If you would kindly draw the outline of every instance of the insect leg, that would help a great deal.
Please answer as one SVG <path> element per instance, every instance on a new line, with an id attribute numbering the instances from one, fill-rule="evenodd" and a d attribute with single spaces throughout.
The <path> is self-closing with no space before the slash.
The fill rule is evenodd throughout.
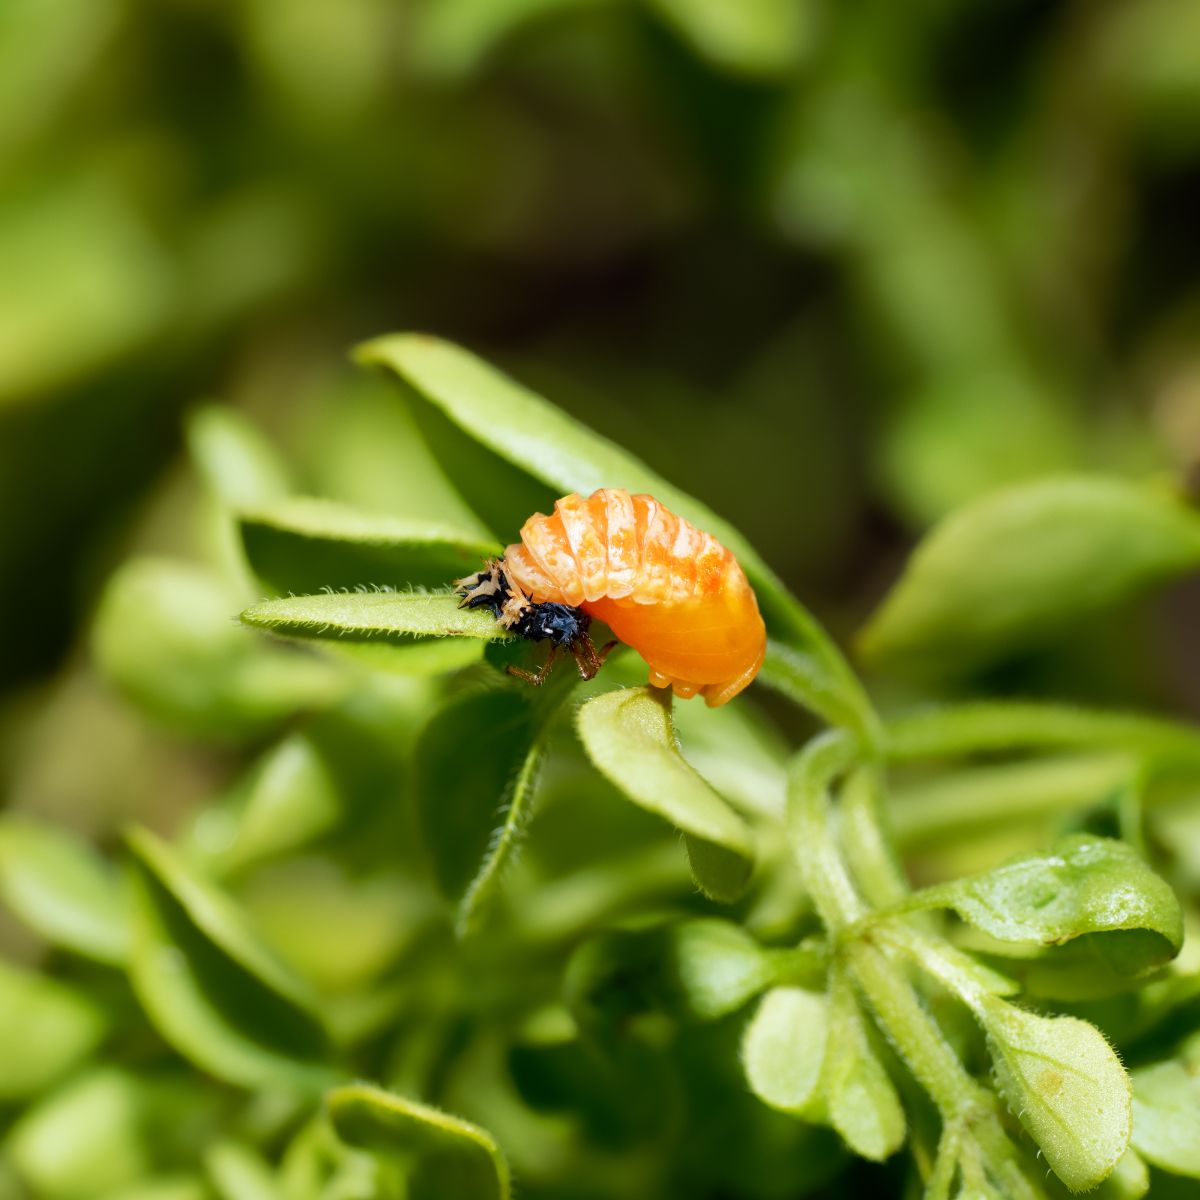
<path id="1" fill-rule="evenodd" d="M 584 632 L 572 643 L 570 648 L 582 678 L 586 681 L 591 679 L 598 673 L 610 651 L 618 644 L 616 640 L 609 642 L 598 652 L 589 636 Z"/>
<path id="2" fill-rule="evenodd" d="M 546 659 L 536 673 L 527 671 L 510 664 L 506 666 L 506 673 L 524 680 L 533 686 L 541 686 L 545 681 L 553 665 L 559 648 L 552 644 Z"/>

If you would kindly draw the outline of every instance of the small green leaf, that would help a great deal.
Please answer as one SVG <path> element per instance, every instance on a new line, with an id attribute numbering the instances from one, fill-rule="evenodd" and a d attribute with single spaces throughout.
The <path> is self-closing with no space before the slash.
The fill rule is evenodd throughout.
<path id="1" fill-rule="evenodd" d="M 1200 1075 L 1193 1064 L 1177 1060 L 1169 1060 L 1133 1071 L 1133 1145 L 1142 1156 L 1154 1165 L 1172 1173 L 1200 1179 Z"/>
<path id="2" fill-rule="evenodd" d="M 86 1057 L 96 1047 L 106 1030 L 107 1022 L 98 1008 L 87 998 L 61 982 L 10 965 L 0 960 L 0 1087 L 0 1101 L 36 1094 L 51 1084 Z"/>
<path id="3" fill-rule="evenodd" d="M 1174 892 L 1125 842 L 1074 834 L 1057 842 L 1049 851 L 1022 855 L 988 872 L 940 884 L 913 895 L 907 908 L 950 907 L 963 919 L 999 940 L 1050 946 L 1088 936 L 1088 946 L 1118 974 L 1135 975 L 1167 961 L 1179 951 L 1183 938 L 1182 912 Z"/>
<path id="4" fill-rule="evenodd" d="M 880 1162 L 898 1150 L 904 1140 L 906 1123 L 904 1112 L 894 1086 L 871 1046 L 865 1025 L 851 986 L 843 972 L 835 971 L 832 976 L 827 1014 L 828 1026 L 826 1055 L 821 1074 L 821 1087 L 829 1122 L 857 1155 Z"/>
<path id="5" fill-rule="evenodd" d="M 196 1195 L 195 1190 L 176 1186 L 181 1180 L 157 1175 L 158 1171 L 194 1165 L 202 1145 L 212 1137 L 215 1122 L 222 1115 L 216 1095 L 198 1079 L 144 1078 L 111 1066 L 102 1066 L 75 1077 L 24 1112 L 6 1136 L 6 1153 L 34 1196 L 42 1200 L 94 1200 L 98 1197 L 171 1197 Z"/>
<path id="6" fill-rule="evenodd" d="M 130 967 L 131 983 L 157 1028 L 181 1053 L 222 1079 L 248 1086 L 276 1085 L 315 1091 L 328 1082 L 325 1032 L 316 1016 L 316 1000 L 252 932 L 234 901 L 186 865 L 171 848 L 146 830 L 133 830 L 128 837 L 134 868 L 134 939 Z"/>
<path id="7" fill-rule="evenodd" d="M 321 499 L 297 497 L 239 515 L 240 529 L 246 555 L 254 574 L 278 594 L 299 594 L 374 585 L 448 587 L 456 579 L 480 568 L 485 559 L 501 554 L 501 545 L 449 526 L 367 511 Z"/>
<path id="8" fill-rule="evenodd" d="M 317 740 L 308 731 L 289 735 L 271 747 L 235 785 L 228 805 L 208 808 L 199 814 L 192 835 L 193 844 L 212 870 L 221 875 L 296 848 L 334 827 L 343 818 L 344 800 L 338 782 Z"/>
<path id="9" fill-rule="evenodd" d="M 819 1088 L 828 1040 L 829 1007 L 826 995 L 794 987 L 777 987 L 766 993 L 745 1032 L 742 1044 L 743 1067 L 751 1090 L 769 1106 L 812 1119 L 822 1117 L 824 1104 Z"/>
<path id="10" fill-rule="evenodd" d="M 1040 1148 L 1050 1166 L 1068 1188 L 1077 1192 L 1093 1188 L 1112 1171 L 1129 1144 L 1132 1121 L 1132 1092 L 1130 1081 L 1114 1051 L 1095 1027 L 1072 1016 L 1042 1017 L 1015 1007 L 994 996 L 980 995 L 973 1006 L 988 1036 L 998 1086 L 1007 1103 Z"/>
<path id="11" fill-rule="evenodd" d="M 1018 485 L 967 505 L 936 526 L 916 550 L 906 570 L 862 634 L 863 651 L 874 659 L 967 670 L 1053 631 L 1085 612 L 1102 609 L 1158 582 L 1189 573 L 1200 566 L 1200 522 L 1180 501 L 1119 480 L 1097 478 L 1065 478 Z"/>
<path id="12" fill-rule="evenodd" d="M 238 609 L 238 599 L 207 571 L 187 564 L 155 559 L 136 559 L 124 565 L 108 580 L 94 628 L 94 651 L 102 671 L 132 701 L 172 726 L 203 736 L 253 737 L 295 712 L 328 705 L 345 690 L 345 679 L 327 663 L 283 648 L 252 643 L 231 619 Z"/>
<path id="13" fill-rule="evenodd" d="M 735 74 L 755 78 L 772 78 L 795 68 L 810 47 L 815 32 L 816 16 L 815 6 L 802 0 L 652 0 L 652 4 L 698 52 L 716 66 Z"/>
<path id="14" fill-rule="evenodd" d="M 414 768 L 415 791 L 428 844 L 444 893 L 458 900 L 457 931 L 461 937 L 477 930 L 521 844 L 533 811 L 539 772 L 544 752 L 543 732 L 545 720 L 572 682 L 565 673 L 543 690 L 537 704 L 530 692 L 510 689 L 470 693 L 449 703 L 430 720 L 417 746 Z"/>
<path id="15" fill-rule="evenodd" d="M 534 755 L 535 717 L 533 704 L 526 694 L 509 688 L 468 693 L 452 701 L 433 716 L 417 744 L 414 761 L 414 789 L 424 837 L 441 888 L 450 899 L 464 902 L 491 847 L 507 796 L 527 805 L 532 788 L 530 761 Z M 508 827 L 506 817 L 499 836 Z"/>
<path id="16" fill-rule="evenodd" d="M 102 962 L 117 963 L 125 957 L 129 933 L 128 916 L 116 874 L 92 848 L 56 825 L 13 814 L 0 817 L 0 893 L 15 913 L 46 940 Z"/>
<path id="17" fill-rule="evenodd" d="M 221 1200 L 282 1200 L 281 1193 L 269 1164 L 258 1152 L 246 1144 L 230 1140 L 222 1140 L 208 1148 L 204 1156 L 206 1172 Z"/>
<path id="18" fill-rule="evenodd" d="M 778 677 L 781 689 L 831 722 L 848 724 L 860 732 L 873 732 L 874 718 L 863 691 L 833 643 L 805 608 L 796 601 L 744 537 L 704 505 L 673 486 L 615 444 L 590 431 L 539 396 L 453 344 L 426 335 L 400 334 L 378 338 L 357 348 L 358 361 L 392 370 L 426 403 L 416 409 L 427 439 L 466 499 L 497 533 L 510 538 L 533 511 L 549 511 L 555 499 L 568 492 L 588 494 L 600 487 L 620 487 L 652 494 L 678 514 L 716 537 L 736 555 L 755 590 L 770 633 L 788 649 L 786 671 L 765 663 L 762 676 L 767 683 Z"/>
<path id="19" fill-rule="evenodd" d="M 819 956 L 806 950 L 776 950 L 764 947 L 735 923 L 706 918 L 603 933 L 584 943 L 571 961 L 565 986 L 569 1002 L 581 1026 L 614 1025 L 631 1014 L 660 1010 L 685 1020 L 711 1021 L 732 1013 L 766 988 L 805 972 L 817 977 L 822 973 Z"/>
<path id="20" fill-rule="evenodd" d="M 265 601 L 241 613 L 243 622 L 278 634 L 301 638 L 358 639 L 376 638 L 404 646 L 412 640 L 460 637 L 489 641 L 512 637 L 486 610 L 458 608 L 458 597 L 450 594 L 408 594 L 385 592 L 360 592 L 291 597 Z"/>
<path id="21" fill-rule="evenodd" d="M 410 1200 L 443 1200 L 451 1196 L 465 1200 L 507 1200 L 511 1195 L 508 1164 L 494 1138 L 483 1129 L 437 1109 L 362 1083 L 335 1089 L 327 1094 L 326 1107 L 330 1121 L 339 1138 L 348 1145 L 384 1157 L 399 1157 L 414 1163 L 406 1181 Z"/>
<path id="22" fill-rule="evenodd" d="M 210 405 L 191 413 L 186 423 L 186 437 L 191 460 L 209 488 L 230 511 L 273 502 L 289 492 L 287 473 L 274 448 L 240 411 L 224 405 Z"/>
<path id="23" fill-rule="evenodd" d="M 683 758 L 676 743 L 669 692 L 643 687 L 613 691 L 590 699 L 579 710 L 577 724 L 581 740 L 594 765 L 636 804 L 667 819 L 683 831 L 694 876 L 701 889 L 718 900 L 733 901 L 744 891 L 753 869 L 754 853 L 752 835 L 741 819 Z"/>

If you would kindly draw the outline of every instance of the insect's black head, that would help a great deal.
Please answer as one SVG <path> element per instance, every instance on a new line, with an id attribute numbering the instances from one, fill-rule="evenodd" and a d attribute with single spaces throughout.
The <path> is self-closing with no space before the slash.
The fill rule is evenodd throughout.
<path id="1" fill-rule="evenodd" d="M 580 609 L 559 603 L 548 602 L 530 604 L 512 624 L 511 628 L 519 636 L 533 641 L 548 640 L 557 646 L 567 647 L 577 642 L 586 635 L 590 624 L 590 617 Z"/>

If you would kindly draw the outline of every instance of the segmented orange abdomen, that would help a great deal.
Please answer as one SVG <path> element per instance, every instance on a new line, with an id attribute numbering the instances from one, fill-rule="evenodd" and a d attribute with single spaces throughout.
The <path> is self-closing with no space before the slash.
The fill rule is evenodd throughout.
<path id="1" fill-rule="evenodd" d="M 658 686 L 671 686 L 681 698 L 701 693 L 711 707 L 722 704 L 742 690 L 756 674 L 765 654 L 766 634 L 754 594 L 733 554 L 712 537 L 671 512 L 651 496 L 618 489 L 599 489 L 586 499 L 574 493 L 557 501 L 553 515 L 534 514 L 521 529 L 521 543 L 507 547 L 504 560 L 509 577 L 536 602 L 556 602 L 578 607 L 608 624 L 619 639 L 637 650 L 650 666 L 650 681 Z"/>

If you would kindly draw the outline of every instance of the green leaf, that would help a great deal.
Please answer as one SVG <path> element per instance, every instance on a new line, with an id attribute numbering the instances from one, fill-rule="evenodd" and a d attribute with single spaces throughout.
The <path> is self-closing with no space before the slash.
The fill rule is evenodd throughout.
<path id="1" fill-rule="evenodd" d="M 894 1086 L 871 1046 L 865 1025 L 851 986 L 842 971 L 835 971 L 832 976 L 827 1013 L 827 1048 L 821 1075 L 821 1087 L 829 1122 L 857 1155 L 880 1162 L 900 1148 L 905 1136 L 905 1115 Z"/>
<path id="2" fill-rule="evenodd" d="M 696 51 L 715 65 L 732 73 L 753 78 L 772 78 L 795 68 L 805 55 L 814 39 L 817 16 L 813 5 L 802 0 L 651 0 L 652 5 L 690 42 Z"/>
<path id="3" fill-rule="evenodd" d="M 18 917 L 48 941 L 102 962 L 119 963 L 125 956 L 129 934 L 127 909 L 115 873 L 90 846 L 59 827 L 31 818 L 12 814 L 0 818 L 0 893 Z"/>
<path id="4" fill-rule="evenodd" d="M 677 746 L 671 711 L 671 698 L 660 690 L 643 687 L 608 692 L 586 702 L 578 712 L 577 727 L 586 752 L 602 774 L 636 804 L 663 817 L 683 831 L 694 876 L 701 889 L 718 900 L 733 901 L 746 889 L 755 862 L 752 835 L 741 819 L 684 759 Z"/>
<path id="5" fill-rule="evenodd" d="M 230 801 L 225 807 L 209 807 L 197 816 L 192 840 L 212 870 L 221 875 L 299 847 L 339 824 L 346 804 L 333 770 L 317 739 L 308 731 L 289 735 L 267 750 L 235 787 Z"/>
<path id="6" fill-rule="evenodd" d="M 1156 1166 L 1179 1175 L 1200 1179 L 1200 1075 L 1193 1064 L 1177 1060 L 1169 1060 L 1133 1071 L 1133 1145 L 1142 1156 Z"/>
<path id="7" fill-rule="evenodd" d="M 1182 912 L 1173 891 L 1125 842 L 1074 834 L 1057 842 L 1049 851 L 1021 855 L 988 872 L 940 884 L 913 895 L 905 906 L 909 908 L 951 907 L 963 919 L 999 940 L 1051 946 L 1086 936 L 1088 947 L 1118 974 L 1136 975 L 1166 961 L 1179 952 L 1183 938 Z"/>
<path id="8" fill-rule="evenodd" d="M 96 618 L 93 647 L 101 670 L 129 699 L 168 724 L 199 736 L 252 738 L 297 711 L 324 706 L 339 698 L 346 686 L 342 675 L 325 662 L 283 648 L 254 643 L 236 626 L 237 598 L 207 571 L 187 564 L 155 559 L 132 559 L 109 579 Z"/>
<path id="9" fill-rule="evenodd" d="M 620 447 L 589 430 L 540 397 L 455 345 L 425 335 L 401 334 L 379 338 L 357 348 L 358 361 L 392 370 L 426 403 L 416 409 L 427 439 L 472 507 L 502 536 L 514 536 L 526 518 L 536 510 L 549 511 L 555 499 L 568 492 L 587 494 L 603 486 L 653 494 L 676 513 L 715 536 L 736 555 L 754 588 L 771 636 L 787 646 L 789 663 L 780 687 L 828 720 L 871 734 L 875 720 L 864 693 L 834 645 L 806 609 L 797 602 L 741 534 L 699 502 L 668 483 Z M 764 665 L 763 680 L 771 683 L 776 667 Z"/>
<path id="10" fill-rule="evenodd" d="M 775 950 L 763 946 L 736 924 L 718 919 L 705 918 L 603 933 L 584 943 L 570 962 L 565 989 L 573 1012 L 582 1026 L 614 1026 L 627 1016 L 646 1011 L 662 1011 L 684 1020 L 711 1021 L 732 1013 L 765 989 L 804 973 L 818 980 L 824 972 L 819 954 L 807 950 Z"/>
<path id="11" fill-rule="evenodd" d="M 206 1171 L 221 1200 L 281 1200 L 281 1194 L 269 1164 L 257 1151 L 242 1143 L 230 1140 L 222 1140 L 208 1148 L 204 1157 Z"/>
<path id="12" fill-rule="evenodd" d="M 10 965 L 0 959 L 0 1072 L 0 1101 L 36 1094 L 52 1083 L 85 1058 L 95 1048 L 106 1031 L 107 1021 L 91 1000 L 61 982 Z"/>
<path id="13" fill-rule="evenodd" d="M 511 1196 L 508 1164 L 496 1141 L 483 1129 L 437 1109 L 362 1083 L 334 1089 L 326 1098 L 327 1113 L 335 1132 L 348 1145 L 381 1156 L 397 1156 L 414 1163 L 406 1181 L 410 1200 L 440 1200 L 452 1196 L 466 1200 L 507 1200 Z"/>
<path id="14" fill-rule="evenodd" d="M 0 408 L 67 384 L 102 369 L 152 336 L 174 309 L 175 287 L 170 265 L 145 222 L 116 187 L 83 173 L 29 186 L 8 187 L 0 197 L 0 259 L 5 265 L 0 281 Z"/>
<path id="15" fill-rule="evenodd" d="M 287 473 L 274 448 L 254 425 L 238 410 L 222 405 L 209 405 L 190 414 L 186 423 L 186 437 L 191 460 L 209 488 L 230 511 L 271 503 L 286 495 L 290 489 Z"/>
<path id="16" fill-rule="evenodd" d="M 777 987 L 766 993 L 745 1032 L 742 1044 L 742 1064 L 751 1090 L 767 1105 L 813 1120 L 822 1117 L 824 1105 L 819 1086 L 828 1043 L 829 1007 L 826 995 L 795 987 Z"/>
<path id="17" fill-rule="evenodd" d="M 215 1122 L 221 1114 L 216 1096 L 197 1079 L 143 1078 L 116 1067 L 102 1066 L 76 1077 L 23 1113 L 7 1136 L 6 1151 L 20 1176 L 39 1200 L 94 1200 L 98 1197 L 168 1197 L 196 1195 L 193 1191 L 165 1187 L 167 1181 L 154 1176 L 159 1169 L 194 1165 L 201 1146 L 212 1136 Z"/>
<path id="18" fill-rule="evenodd" d="M 299 497 L 240 514 L 240 529 L 246 556 L 256 576 L 276 593 L 307 593 L 375 585 L 390 587 L 421 586 L 448 588 L 454 580 L 480 568 L 484 560 L 502 553 L 499 544 L 450 526 L 361 510 L 327 500 Z"/>
<path id="19" fill-rule="evenodd" d="M 539 733 L 538 713 L 528 692 L 506 689 L 469 693 L 443 707 L 428 724 L 417 746 L 414 764 L 414 786 L 424 834 L 443 892 L 458 902 L 457 927 L 463 937 L 478 926 L 518 848 L 531 815 L 543 747 Z"/>
<path id="20" fill-rule="evenodd" d="M 994 996 L 980 995 L 973 1006 L 988 1036 L 998 1086 L 1009 1107 L 1041 1149 L 1047 1162 L 1066 1186 L 1076 1192 L 1093 1188 L 1112 1171 L 1129 1144 L 1132 1121 L 1132 1092 L 1130 1081 L 1114 1051 L 1096 1027 L 1074 1017 L 1042 1017 L 1015 1007 Z"/>
<path id="21" fill-rule="evenodd" d="M 1105 608 L 1158 582 L 1188 573 L 1200 566 L 1200 522 L 1180 501 L 1116 479 L 1066 478 L 1019 485 L 970 504 L 937 525 L 916 550 L 905 571 L 863 633 L 862 648 L 872 659 L 957 670 L 970 669 L 1060 628 L 1083 613 Z"/>
<path id="22" fill-rule="evenodd" d="M 247 1086 L 278 1086 L 313 1091 L 328 1083 L 326 1034 L 316 1015 L 316 999 L 254 934 L 234 901 L 186 865 L 169 846 L 146 830 L 134 830 L 127 836 L 133 863 L 135 925 L 129 978 L 157 1029 L 184 1055 L 219 1078 Z"/>

